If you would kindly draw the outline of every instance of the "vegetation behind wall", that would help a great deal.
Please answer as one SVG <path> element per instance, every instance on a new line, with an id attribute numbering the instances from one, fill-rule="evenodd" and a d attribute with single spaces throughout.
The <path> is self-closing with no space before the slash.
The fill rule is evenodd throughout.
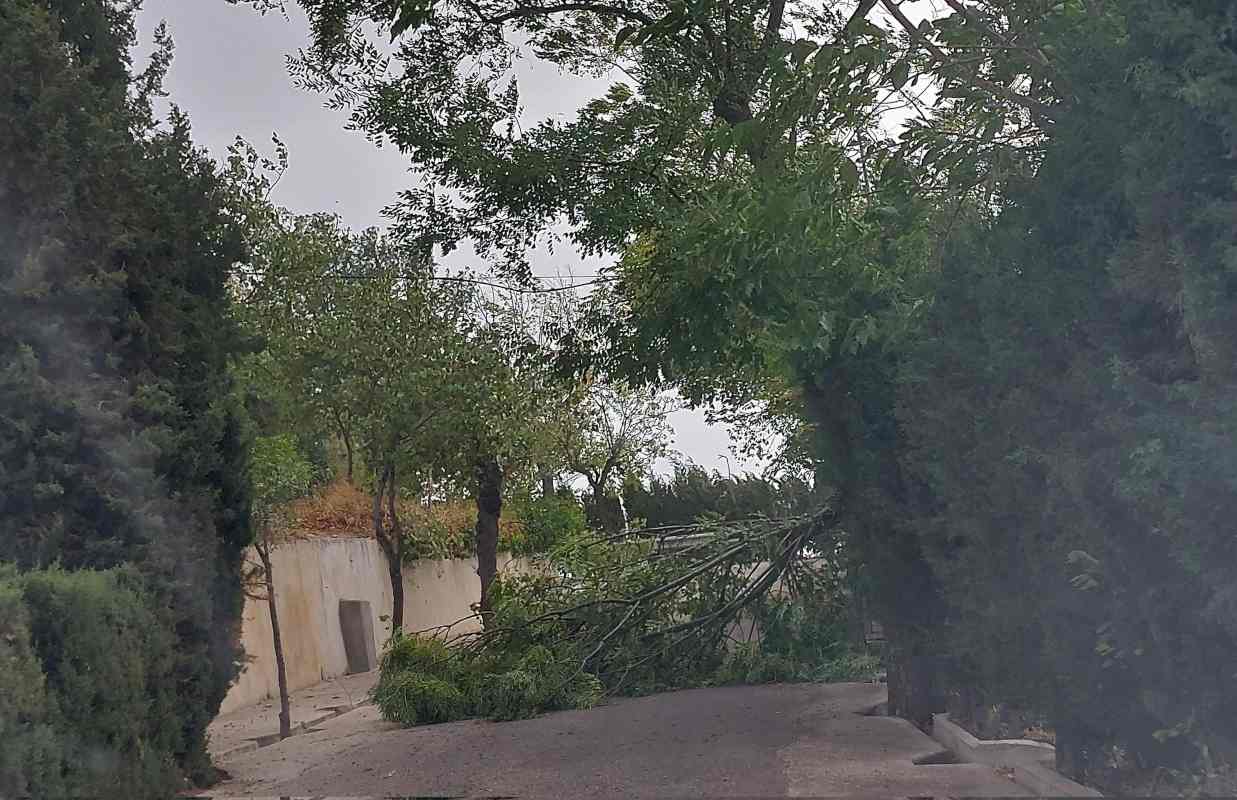
<path id="1" fill-rule="evenodd" d="M 407 561 L 425 558 L 467 558 L 476 554 L 475 528 L 477 512 L 473 501 L 454 499 L 433 502 L 427 507 L 420 499 L 404 498 L 397 505 L 407 541 L 403 552 Z M 516 555 L 546 553 L 569 536 L 582 533 L 587 526 L 582 505 L 569 491 L 545 497 L 518 496 L 510 501 L 513 513 L 500 520 L 499 550 Z M 293 502 L 290 507 L 292 531 L 315 534 L 372 536 L 372 497 L 364 488 L 342 481 L 333 481 L 310 496 Z"/>

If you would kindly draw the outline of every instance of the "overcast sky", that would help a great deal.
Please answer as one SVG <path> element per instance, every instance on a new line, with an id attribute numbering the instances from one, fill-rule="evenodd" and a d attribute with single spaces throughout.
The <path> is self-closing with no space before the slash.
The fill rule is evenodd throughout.
<path id="1" fill-rule="evenodd" d="M 268 153 L 271 135 L 277 133 L 290 149 L 290 168 L 273 193 L 273 201 L 296 212 L 326 211 L 336 213 L 353 228 L 382 224 L 381 210 L 399 191 L 416 183 L 408 161 L 393 148 L 379 149 L 358 132 L 345 130 L 346 115 L 324 108 L 320 97 L 295 88 L 286 72 L 284 57 L 308 41 L 307 23 L 299 9 L 292 10 L 290 20 L 274 13 L 261 17 L 247 7 L 230 5 L 222 0 L 146 0 L 141 14 L 136 66 L 141 67 L 156 24 L 165 19 L 176 45 L 175 59 L 167 81 L 170 99 L 191 116 L 195 142 L 221 160 L 238 134 Z M 598 83 L 561 77 L 554 69 L 530 60 L 520 67 L 520 88 L 526 121 L 571 114 L 598 91 Z M 681 411 L 672 416 L 675 433 L 674 448 L 696 463 L 726 472 L 725 453 L 735 471 L 759 466 L 745 463 L 729 452 L 730 442 L 726 429 L 707 425 L 701 412 Z M 553 256 L 542 254 L 534 263 L 535 272 L 545 275 L 595 273 L 597 263 L 583 264 L 561 247 Z"/>

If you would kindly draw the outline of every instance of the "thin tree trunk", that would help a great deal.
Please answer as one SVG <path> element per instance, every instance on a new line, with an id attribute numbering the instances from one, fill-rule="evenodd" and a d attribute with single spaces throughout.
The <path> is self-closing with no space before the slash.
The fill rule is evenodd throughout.
<path id="1" fill-rule="evenodd" d="M 484 623 L 488 622 L 489 614 L 491 610 L 490 589 L 497 572 L 497 544 L 502 503 L 503 475 L 500 465 L 494 456 L 488 456 L 475 463 L 475 478 L 476 482 L 475 497 L 478 514 L 475 531 L 478 564 L 477 570 L 481 583 L 481 593 L 479 607 Z"/>
<path id="2" fill-rule="evenodd" d="M 541 490 L 543 498 L 547 498 L 552 496 L 556 493 L 554 475 L 548 472 L 541 475 Z"/>
<path id="3" fill-rule="evenodd" d="M 606 498 L 603 489 L 603 484 L 599 483 L 593 487 L 592 505 L 594 509 L 595 523 L 607 534 L 613 534 L 617 532 L 614 528 L 612 516 L 606 502 Z"/>
<path id="4" fill-rule="evenodd" d="M 392 613 L 392 632 L 402 631 L 404 620 L 404 589 L 402 575 L 402 567 L 398 555 L 392 556 L 388 554 L 388 561 L 393 600 Z"/>
<path id="5" fill-rule="evenodd" d="M 392 584 L 393 604 L 393 630 L 402 630 L 404 618 L 404 588 L 402 576 L 402 545 L 403 541 L 402 528 L 397 511 L 396 501 L 397 491 L 396 471 L 393 464 L 388 467 L 389 479 L 387 489 L 388 508 L 391 522 L 389 534 L 392 554 L 389 558 Z"/>
<path id="6" fill-rule="evenodd" d="M 270 616 L 277 673 L 277 681 L 280 700 L 279 725 L 279 735 L 282 740 L 291 736 L 290 709 L 290 701 L 285 660 L 278 614 L 269 543 L 260 541 L 255 546 L 263 566 L 269 614 Z"/>
<path id="7" fill-rule="evenodd" d="M 376 483 L 372 508 L 372 514 L 375 537 L 387 560 L 393 600 L 391 618 L 393 633 L 402 629 L 404 597 L 402 574 L 402 564 L 397 542 L 392 540 L 395 533 L 386 531 L 382 519 L 382 498 L 389 481 L 390 485 L 389 491 L 394 494 L 394 480 L 393 469 L 387 466 L 380 474 Z"/>
<path id="8" fill-rule="evenodd" d="M 346 451 L 346 479 L 349 484 L 353 484 L 354 480 L 354 451 L 352 439 L 349 428 L 345 425 L 343 416 L 337 409 L 333 413 L 337 429 Z"/>

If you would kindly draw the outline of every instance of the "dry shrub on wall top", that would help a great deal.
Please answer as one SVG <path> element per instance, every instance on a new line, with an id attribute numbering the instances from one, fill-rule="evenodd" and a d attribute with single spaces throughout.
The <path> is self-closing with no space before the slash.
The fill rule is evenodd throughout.
<path id="1" fill-rule="evenodd" d="M 314 494 L 294 501 L 290 506 L 291 530 L 304 533 L 367 538 L 372 537 L 372 497 L 357 486 L 342 480 L 337 480 L 323 487 Z"/>
<path id="2" fill-rule="evenodd" d="M 433 503 L 428 509 L 418 500 L 402 498 L 396 506 L 410 544 L 403 551 L 410 560 L 425 558 L 466 558 L 475 555 L 475 529 L 477 514 L 473 501 L 456 499 Z M 372 538 L 373 497 L 362 488 L 343 480 L 337 480 L 323 487 L 313 495 L 297 500 L 290 505 L 290 536 L 323 535 L 338 537 Z M 516 514 L 500 519 L 500 550 L 515 553 L 543 552 L 561 536 L 584 529 L 583 513 L 575 499 L 552 498 L 549 502 L 539 500 L 514 503 Z M 384 520 L 389 512 L 383 508 Z"/>

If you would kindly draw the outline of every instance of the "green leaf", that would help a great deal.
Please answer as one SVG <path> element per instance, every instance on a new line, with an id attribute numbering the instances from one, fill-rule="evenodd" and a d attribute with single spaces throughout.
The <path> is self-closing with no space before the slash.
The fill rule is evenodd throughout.
<path id="1" fill-rule="evenodd" d="M 817 50 L 813 60 L 813 74 L 818 76 L 830 69 L 838 53 L 836 48 L 827 46 L 822 46 Z"/>
<path id="2" fill-rule="evenodd" d="M 895 90 L 899 90 L 908 83 L 910 72 L 910 63 L 904 59 L 895 63 L 891 69 L 888 76 L 890 83 Z"/>
<path id="3" fill-rule="evenodd" d="M 817 42 L 807 39 L 799 39 L 791 45 L 791 58 L 796 67 L 802 66 L 810 55 L 818 50 L 819 46 Z"/>
<path id="4" fill-rule="evenodd" d="M 432 13 L 434 0 L 405 0 L 400 7 L 398 15 L 392 25 L 391 32 L 391 42 L 396 39 L 408 30 L 420 26 L 429 20 Z"/>
<path id="5" fill-rule="evenodd" d="M 848 192 L 852 191 L 858 186 L 859 180 L 859 171 L 857 166 L 853 160 L 846 156 L 842 156 L 839 162 L 837 176 L 839 182 L 845 187 Z"/>

